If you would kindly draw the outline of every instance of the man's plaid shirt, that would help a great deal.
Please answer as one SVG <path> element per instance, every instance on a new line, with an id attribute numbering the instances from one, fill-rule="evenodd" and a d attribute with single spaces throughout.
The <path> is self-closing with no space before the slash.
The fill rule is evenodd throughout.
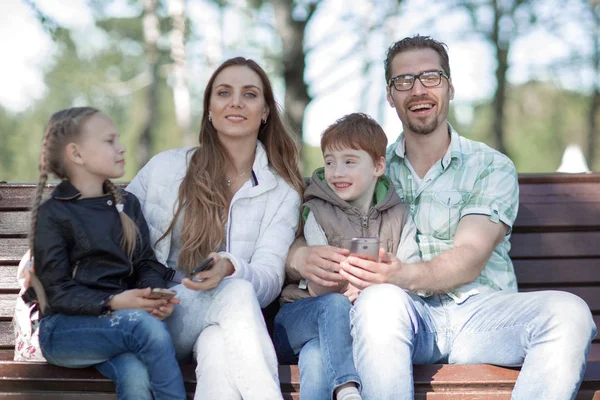
<path id="1" fill-rule="evenodd" d="M 399 195 L 408 206 L 417 228 L 417 239 L 423 260 L 428 261 L 453 246 L 453 239 L 461 217 L 472 214 L 488 215 L 491 221 L 498 223 L 502 222 L 511 229 L 518 211 L 519 191 L 517 174 L 513 163 L 509 158 L 484 144 L 461 137 L 448 124 L 451 137 L 451 143 L 444 157 L 429 170 L 419 186 L 414 180 L 411 172 L 405 161 L 405 139 L 403 133 L 387 150 L 387 174 L 394 184 Z M 462 303 L 471 295 L 484 292 L 502 290 L 517 291 L 517 284 L 513 266 L 508 253 L 510 249 L 510 231 L 495 249 L 485 267 L 477 279 L 448 293 L 457 303 Z"/>

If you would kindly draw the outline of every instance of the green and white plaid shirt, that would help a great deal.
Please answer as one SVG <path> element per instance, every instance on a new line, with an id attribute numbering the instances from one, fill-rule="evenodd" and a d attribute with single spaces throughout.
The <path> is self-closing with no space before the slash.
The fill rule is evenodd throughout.
<path id="1" fill-rule="evenodd" d="M 488 215 L 491 221 L 497 223 L 501 222 L 511 228 L 503 240 L 494 250 L 486 265 L 477 279 L 448 293 L 457 303 L 461 303 L 474 294 L 498 290 L 517 291 L 517 283 L 512 262 L 508 254 L 510 249 L 509 237 L 518 209 L 519 191 L 517 174 L 513 163 L 508 157 L 482 143 L 473 141 L 459 136 L 449 124 L 451 143 L 444 157 L 430 169 L 422 180 L 420 186 L 415 182 L 410 169 L 405 160 L 405 139 L 403 133 L 387 150 L 387 174 L 394 184 L 399 195 L 408 206 L 417 228 L 417 238 L 423 261 L 426 261 L 453 247 L 453 241 L 460 218 L 471 214 Z"/>

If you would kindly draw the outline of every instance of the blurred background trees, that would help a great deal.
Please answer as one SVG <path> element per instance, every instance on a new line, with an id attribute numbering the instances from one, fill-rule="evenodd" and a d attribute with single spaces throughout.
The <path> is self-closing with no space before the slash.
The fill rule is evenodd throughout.
<path id="1" fill-rule="evenodd" d="M 386 101 L 383 62 L 388 44 L 407 35 L 424 34 L 449 43 L 453 77 L 464 63 L 491 66 L 487 88 L 475 88 L 476 96 L 452 102 L 450 120 L 462 135 L 485 142 L 512 157 L 519 172 L 552 172 L 559 166 L 563 150 L 572 143 L 582 147 L 591 170 L 599 171 L 598 144 L 600 109 L 600 0 L 332 0 L 89 0 L 85 4 L 92 18 L 87 29 L 75 28 L 57 19 L 49 0 L 10 0 L 19 3 L 52 41 L 51 57 L 40 66 L 45 88 L 26 106 L 16 110 L 0 102 L 0 181 L 31 181 L 37 179 L 37 161 L 43 128 L 50 114 L 60 109 L 81 104 L 96 106 L 113 118 L 128 149 L 127 180 L 153 155 L 164 149 L 194 145 L 199 127 L 204 86 L 212 70 L 224 60 L 237 54 L 256 59 L 271 77 L 284 112 L 303 150 L 305 176 L 322 163 L 317 139 L 320 132 L 337 118 L 352 110 L 366 112 L 382 123 L 392 141 L 400 131 L 399 123 Z M 478 43 L 489 57 L 482 60 L 461 49 L 463 44 Z M 550 44 L 565 49 L 560 57 L 546 58 Z M 0 4 L 0 12 L 10 15 L 10 8 Z M 12 40 L 21 34 L 17 25 L 13 37 L 2 41 Z M 3 63 L 10 62 L 11 55 L 4 52 Z M 462 89 L 455 79 L 457 92 Z M 521 45 L 526 38 L 529 47 Z"/>

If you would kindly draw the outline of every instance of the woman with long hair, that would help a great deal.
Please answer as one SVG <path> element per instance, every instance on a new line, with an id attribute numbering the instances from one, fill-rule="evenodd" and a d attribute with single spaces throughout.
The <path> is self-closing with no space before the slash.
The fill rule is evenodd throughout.
<path id="1" fill-rule="evenodd" d="M 300 198 L 303 190 L 303 179 L 298 167 L 298 150 L 281 117 L 269 79 L 261 67 L 252 60 L 237 57 L 226 61 L 216 69 L 207 83 L 198 146 L 191 149 L 170 150 L 157 155 L 141 170 L 127 188 L 140 199 L 150 230 L 150 235 L 158 260 L 174 270 L 172 285 L 181 302 L 167 321 L 180 362 L 194 357 L 197 362 L 195 399 L 280 399 L 277 360 L 260 310 L 277 298 L 284 282 L 284 262 L 298 227 Z M 192 275 L 191 271 L 210 258 L 209 268 Z"/>

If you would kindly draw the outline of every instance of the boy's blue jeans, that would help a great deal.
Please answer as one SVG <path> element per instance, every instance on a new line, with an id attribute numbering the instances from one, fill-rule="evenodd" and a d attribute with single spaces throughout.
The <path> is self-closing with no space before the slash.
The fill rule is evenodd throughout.
<path id="1" fill-rule="evenodd" d="M 106 316 L 76 316 L 57 314 L 44 317 L 41 321 L 39 329 L 40 345 L 43 354 L 50 364 L 72 368 L 95 366 L 102 374 L 115 381 L 118 399 L 185 399 L 186 395 L 180 368 L 176 360 L 174 348 L 165 324 L 143 310 L 133 309 L 117 310 Z"/>
<path id="2" fill-rule="evenodd" d="M 357 368 L 363 384 L 362 396 L 365 400 L 414 399 L 412 364 L 448 363 L 453 364 L 486 363 L 507 366 L 523 365 L 512 394 L 512 399 L 574 399 L 584 373 L 591 340 L 597 332 L 588 305 L 577 296 L 562 291 L 546 291 L 523 293 L 494 292 L 475 295 L 459 305 L 446 295 L 436 295 L 422 299 L 391 284 L 371 286 L 362 291 L 351 312 L 352 330 Z"/>
<path id="3" fill-rule="evenodd" d="M 360 386 L 360 381 L 354 365 L 352 350 L 352 338 L 350 334 L 350 323 L 349 314 L 352 304 L 344 295 L 337 293 L 332 293 L 321 296 L 306 298 L 283 305 L 275 318 L 274 325 L 274 344 L 281 363 L 296 363 L 300 355 L 300 397 L 308 399 L 330 399 L 335 389 L 342 384 L 353 382 Z M 305 358 L 312 359 L 312 353 L 322 356 L 323 368 L 312 369 L 311 362 L 305 363 Z M 319 375 L 322 371 L 324 376 Z"/>

